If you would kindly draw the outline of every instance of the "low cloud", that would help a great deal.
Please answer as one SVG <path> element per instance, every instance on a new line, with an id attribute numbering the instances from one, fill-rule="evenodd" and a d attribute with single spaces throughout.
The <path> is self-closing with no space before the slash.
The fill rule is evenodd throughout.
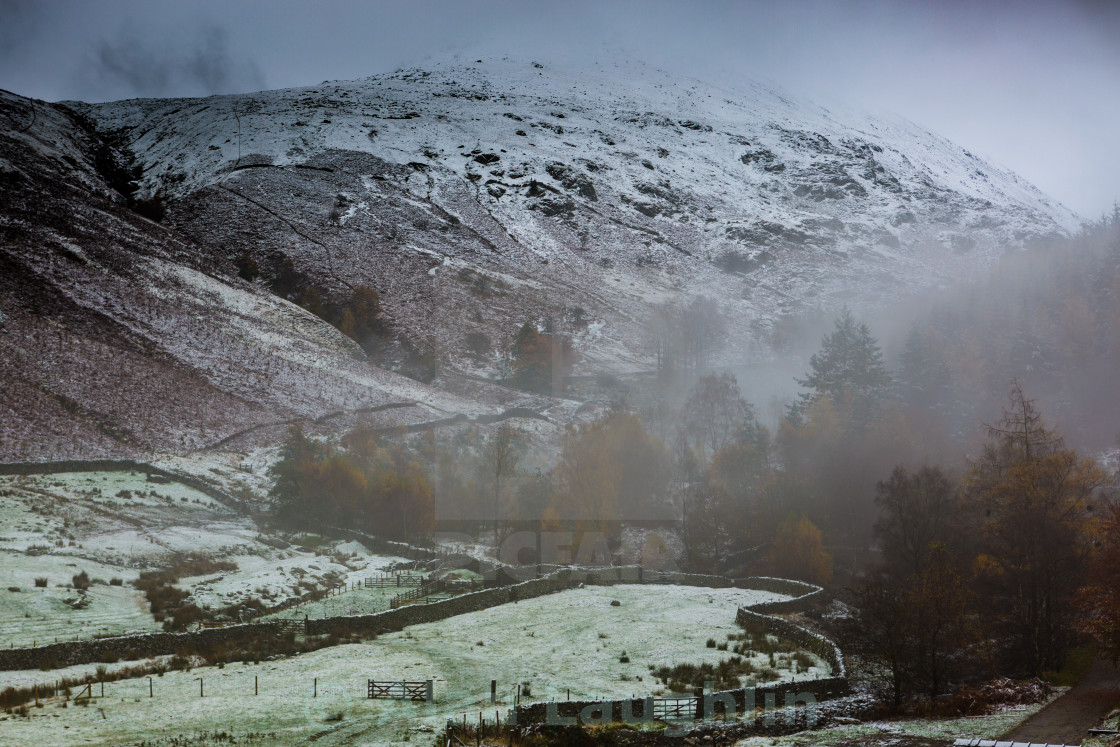
<path id="1" fill-rule="evenodd" d="M 136 97 L 196 96 L 261 90 L 266 87 L 264 76 L 255 61 L 232 54 L 225 31 L 215 26 L 198 28 L 193 34 L 173 44 L 166 44 L 131 31 L 121 31 L 114 40 L 95 43 L 81 73 L 93 98 L 101 100 Z"/>

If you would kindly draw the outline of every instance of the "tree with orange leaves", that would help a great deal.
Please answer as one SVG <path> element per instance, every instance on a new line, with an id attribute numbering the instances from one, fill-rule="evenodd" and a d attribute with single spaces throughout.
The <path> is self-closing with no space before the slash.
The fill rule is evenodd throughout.
<path id="1" fill-rule="evenodd" d="M 1105 477 L 1093 460 L 1081 459 L 1074 450 L 1066 448 L 1060 435 L 1046 426 L 1032 401 L 1026 397 L 1018 382 L 1013 382 L 1008 409 L 1000 423 L 989 427 L 989 439 L 980 457 L 973 462 L 967 481 L 966 495 L 982 524 L 981 552 L 976 565 L 992 614 L 1009 645 L 1010 659 L 1030 675 L 1060 669 L 1073 630 L 1074 614 L 1073 596 L 1083 577 L 1088 546 L 1089 499 Z"/>
<path id="2" fill-rule="evenodd" d="M 772 564 L 775 573 L 785 576 L 821 585 L 831 582 L 833 571 L 833 559 L 823 545 L 821 532 L 805 515 L 790 517 L 779 529 L 772 548 Z"/>
<path id="3" fill-rule="evenodd" d="M 1089 576 L 1090 580 L 1079 592 L 1078 599 L 1081 614 L 1077 628 L 1096 642 L 1102 652 L 1116 663 L 1120 663 L 1120 504 L 1110 504 L 1107 508 L 1107 517 L 1102 523 L 1098 550 L 1093 559 Z"/>
<path id="4" fill-rule="evenodd" d="M 602 420 L 569 429 L 563 437 L 561 454 L 554 473 L 558 485 L 546 516 L 551 519 L 579 522 L 586 527 L 612 535 L 616 533 L 620 519 L 658 519 L 671 518 L 666 497 L 668 474 L 668 455 L 660 441 L 649 436 L 636 415 L 615 410 Z"/>

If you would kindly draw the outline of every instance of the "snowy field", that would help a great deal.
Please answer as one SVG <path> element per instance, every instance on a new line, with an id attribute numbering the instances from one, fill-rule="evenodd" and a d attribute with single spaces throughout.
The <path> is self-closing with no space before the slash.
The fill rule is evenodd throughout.
<path id="1" fill-rule="evenodd" d="M 149 698 L 147 679 L 126 680 L 106 687 L 106 698 L 86 707 L 63 708 L 56 700 L 32 711 L 32 718 L 10 717 L 0 721 L 0 743 L 38 742 L 60 745 L 107 741 L 127 744 L 155 738 L 192 737 L 223 732 L 242 738 L 249 734 L 272 734 L 261 744 L 287 744 L 317 735 L 317 744 L 388 744 L 429 739 L 420 729 L 441 727 L 448 717 L 477 717 L 478 711 L 506 713 L 519 683 L 530 682 L 531 700 L 562 699 L 591 699 L 660 693 L 662 687 L 650 675 L 650 666 L 719 661 L 729 655 L 706 646 L 707 638 L 722 640 L 739 629 L 734 622 L 736 606 L 785 598 L 765 591 L 629 585 L 577 589 L 416 626 L 360 644 L 339 646 L 280 660 L 170 673 L 155 679 L 155 698 Z M 364 696 L 367 680 L 435 680 L 435 705 L 366 700 Z M 827 673 L 828 665 L 815 659 L 816 665 L 796 675 L 781 669 L 782 678 L 812 678 Z M 56 673 L 8 674 L 7 681 L 52 680 Z M 498 705 L 489 704 L 489 680 L 498 680 Z M 259 678 L 260 695 L 253 696 L 254 677 Z M 206 697 L 198 696 L 201 676 Z M 624 650 L 631 662 L 618 661 Z"/>
<path id="2" fill-rule="evenodd" d="M 1059 688 L 1049 700 L 1034 704 L 1009 706 L 987 715 L 945 719 L 917 719 L 871 722 L 833 727 L 816 731 L 781 737 L 752 737 L 737 742 L 735 747 L 827 747 L 833 745 L 847 747 L 858 744 L 876 747 L 904 743 L 907 737 L 944 741 L 946 745 L 959 738 L 996 740 L 1017 727 L 1034 714 L 1065 692 L 1066 688 Z M 999 742 L 1010 746 L 1010 742 Z"/>
<path id="3" fill-rule="evenodd" d="M 351 615 L 368 614 L 388 610 L 393 597 L 416 588 L 415 586 L 393 586 L 381 588 L 361 588 L 348 590 L 338 595 L 315 601 L 310 601 L 288 609 L 265 615 L 260 619 L 286 619 L 295 618 L 302 619 L 306 616 L 312 619 L 318 618 Z M 370 575 L 366 570 L 354 574 L 354 581 L 358 583 Z M 423 575 L 406 572 L 403 575 Z"/>
<path id="4" fill-rule="evenodd" d="M 271 605 L 316 588 L 324 588 L 331 578 L 352 584 L 404 560 L 371 554 L 359 543 L 320 543 L 314 536 L 298 540 L 316 545 L 308 548 L 284 538 L 261 534 L 253 522 L 202 493 L 180 484 L 147 483 L 144 475 L 127 471 L 0 477 L 0 631 L 0 645 L 7 646 L 159 628 L 141 594 L 130 585 L 142 571 L 163 568 L 186 554 L 235 563 L 236 570 L 180 579 L 177 585 L 192 592 L 188 601 L 205 608 L 221 608 L 258 596 Z M 74 576 L 85 571 L 93 582 L 84 595 L 70 587 Z M 40 577 L 48 580 L 45 588 L 34 585 Z"/>

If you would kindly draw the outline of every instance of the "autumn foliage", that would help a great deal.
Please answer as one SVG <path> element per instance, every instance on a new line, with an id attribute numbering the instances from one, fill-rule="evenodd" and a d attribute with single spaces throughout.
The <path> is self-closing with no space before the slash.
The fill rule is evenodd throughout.
<path id="1" fill-rule="evenodd" d="M 300 426 L 293 426 L 284 447 L 283 458 L 273 469 L 276 480 L 272 493 L 275 500 L 277 518 L 295 526 L 310 520 L 336 526 L 357 527 L 389 538 L 408 539 L 429 534 L 435 521 L 433 495 L 424 471 L 418 462 L 403 451 L 390 451 L 382 448 L 366 433 L 352 434 L 352 451 L 339 451 L 306 437 Z"/>
<path id="2" fill-rule="evenodd" d="M 539 332 L 533 323 L 527 322 L 520 329 L 514 339 L 512 349 L 512 382 L 520 388 L 534 392 L 547 393 L 564 389 L 569 371 L 579 358 L 569 337 L 557 334 Z"/>
<path id="3" fill-rule="evenodd" d="M 821 531 L 804 515 L 791 517 L 780 526 L 774 541 L 771 555 L 773 572 L 784 576 L 822 585 L 830 583 L 833 573 L 833 559 L 824 546 Z"/>
<path id="4" fill-rule="evenodd" d="M 662 443 L 647 434 L 639 419 L 635 415 L 619 411 L 597 421 L 569 429 L 563 437 L 561 455 L 555 470 L 556 488 L 545 517 L 554 521 L 576 521 L 600 531 L 616 533 L 619 519 L 654 519 L 666 517 L 665 493 L 667 486 L 668 455 Z"/>
<path id="5" fill-rule="evenodd" d="M 1116 663 L 1120 663 L 1120 505 L 1115 504 L 1107 506 L 1107 515 L 1101 526 L 1098 551 L 1092 560 L 1089 581 L 1079 594 L 1078 600 L 1081 614 L 1078 625 L 1081 632 L 1094 640 L 1104 654 Z"/>
<path id="6" fill-rule="evenodd" d="M 852 593 L 856 612 L 845 632 L 847 650 L 867 662 L 897 704 L 918 692 L 938 697 L 953 685 L 997 674 L 1036 676 L 1061 669 L 1079 626 L 1115 653 L 1120 621 L 1120 554 L 1103 549 L 1088 567 L 1095 534 L 1093 502 L 1104 477 L 1097 465 L 1067 448 L 1059 434 L 1047 426 L 1018 383 L 1014 383 L 1002 419 L 988 428 L 988 438 L 960 484 L 939 468 L 926 466 L 912 472 L 898 467 L 877 489 L 881 514 L 875 532 L 883 560 Z M 1112 516 L 1106 527 L 1120 540 L 1120 517 Z M 1092 583 L 1078 595 L 1077 588 L 1089 579 Z"/>

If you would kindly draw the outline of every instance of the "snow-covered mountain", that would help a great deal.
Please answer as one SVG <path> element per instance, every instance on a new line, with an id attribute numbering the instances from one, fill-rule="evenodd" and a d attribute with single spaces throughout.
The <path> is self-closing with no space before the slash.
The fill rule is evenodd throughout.
<path id="1" fill-rule="evenodd" d="M 359 347 L 322 320 L 260 287 L 241 281 L 227 264 L 213 260 L 208 249 L 127 209 L 113 186 L 104 143 L 67 109 L 0 93 L 0 260 L 0 461 L 183 453 L 249 443 L 271 443 L 282 437 L 288 422 L 309 421 L 328 429 L 363 421 L 373 425 L 411 424 L 460 416 L 496 415 L 529 399 L 524 395 L 476 390 L 468 400 L 370 365 Z"/>
<path id="2" fill-rule="evenodd" d="M 526 320 L 547 318 L 574 337 L 584 373 L 642 371 L 652 364 L 644 324 L 657 304 L 700 294 L 716 298 L 730 324 L 729 361 L 745 345 L 765 343 L 781 316 L 816 308 L 885 306 L 916 290 L 976 273 L 1004 251 L 1077 228 L 1079 218 L 1015 176 L 904 120 L 839 114 L 755 84 L 711 85 L 631 64 L 568 73 L 523 60 L 490 59 L 343 82 L 245 95 L 52 106 L 4 95 L 5 116 L 29 129 L 3 138 L 3 178 L 22 182 L 28 159 L 50 162 L 42 174 L 28 175 L 27 206 L 3 206 L 4 260 L 64 291 L 75 311 L 126 328 L 212 383 L 219 378 L 253 407 L 277 408 L 289 416 L 322 415 L 353 395 L 301 407 L 281 408 L 258 379 L 204 364 L 204 351 L 249 344 L 270 357 L 307 337 L 308 314 L 235 276 L 231 260 L 248 252 L 271 279 L 289 259 L 302 276 L 339 299 L 358 284 L 375 288 L 398 336 L 438 355 L 444 365 L 443 390 L 408 391 L 417 399 L 459 398 L 440 412 L 461 412 L 483 395 L 464 380 L 496 371 L 514 330 Z M 357 365 L 390 400 L 401 379 L 347 355 L 347 342 L 320 324 L 301 362 L 332 378 Z M 106 164 L 139 168 L 140 194 L 167 196 L 167 216 L 159 226 L 128 213 L 107 184 Z M 182 314 L 201 316 L 207 335 L 138 318 L 153 300 Z M 93 253 L 125 242 L 137 257 L 108 274 Z M 526 403 L 488 387 L 484 412 Z M 108 292 L 109 278 L 145 289 L 145 300 Z M 467 336 L 492 340 L 492 353 L 468 352 Z M 0 308 L 7 331 L 21 312 L 5 297 Z M 273 397 L 288 403 L 292 385 Z M 81 141 L 70 154 L 59 143 Z M 58 182 L 67 189 L 44 196 Z"/>

